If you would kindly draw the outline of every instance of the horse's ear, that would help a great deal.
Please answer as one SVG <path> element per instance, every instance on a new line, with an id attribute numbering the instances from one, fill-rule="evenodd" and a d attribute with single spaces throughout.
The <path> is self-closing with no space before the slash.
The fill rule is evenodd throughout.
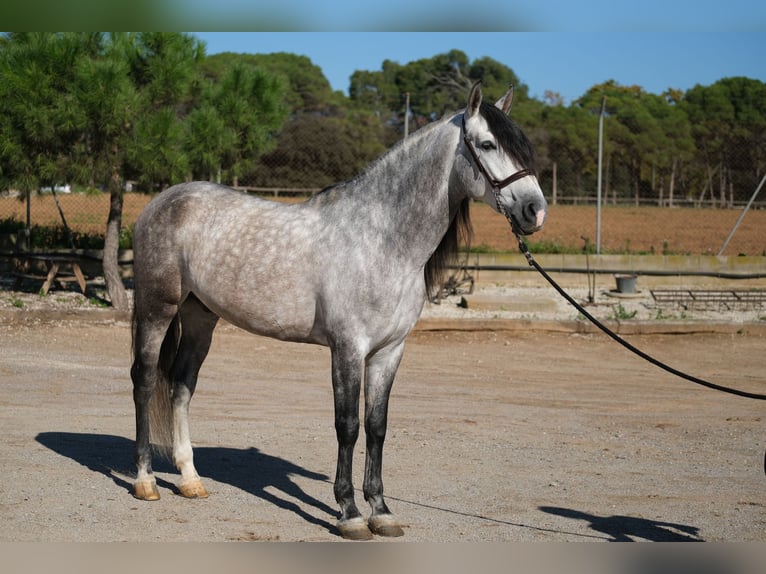
<path id="1" fill-rule="evenodd" d="M 482 99 L 481 81 L 477 81 L 472 87 L 470 93 L 466 110 L 466 114 L 469 118 L 474 116 L 478 112 Z"/>
<path id="2" fill-rule="evenodd" d="M 510 112 L 513 100 L 513 85 L 511 85 L 508 90 L 496 103 L 496 107 L 503 111 L 506 115 Z"/>

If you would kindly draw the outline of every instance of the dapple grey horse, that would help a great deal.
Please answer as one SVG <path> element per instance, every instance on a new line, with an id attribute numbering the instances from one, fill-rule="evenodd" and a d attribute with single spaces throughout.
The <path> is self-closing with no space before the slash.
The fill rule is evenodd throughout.
<path id="1" fill-rule="evenodd" d="M 338 452 L 334 494 L 341 510 L 337 525 L 341 536 L 352 539 L 402 535 L 401 525 L 383 500 L 382 451 L 386 433 L 389 396 L 408 336 L 463 236 L 470 233 L 469 203 L 480 198 L 509 219 L 516 233 L 529 234 L 543 227 L 547 206 L 536 177 L 533 148 L 519 127 L 508 118 L 512 89 L 494 105 L 483 102 L 479 83 L 471 89 L 466 109 L 446 117 L 404 139 L 351 180 L 329 188 L 300 204 L 286 204 L 253 197 L 225 187 L 204 182 L 177 184 L 158 195 L 141 213 L 134 230 L 134 301 L 132 377 L 136 419 L 136 477 L 133 496 L 154 501 L 160 497 L 151 465 L 150 430 L 153 443 L 172 448 L 172 459 L 181 474 L 179 493 L 190 498 L 208 496 L 194 465 L 188 422 L 189 405 L 219 317 L 249 332 L 280 339 L 328 346 L 331 352 L 331 371 Z M 359 400 L 363 386 L 366 447 L 363 493 L 372 510 L 366 521 L 355 503 L 351 460 L 359 432 Z"/>

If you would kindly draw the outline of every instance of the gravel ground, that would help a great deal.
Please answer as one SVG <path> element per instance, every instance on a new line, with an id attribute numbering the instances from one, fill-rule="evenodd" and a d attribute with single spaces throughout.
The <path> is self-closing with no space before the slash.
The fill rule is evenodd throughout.
<path id="1" fill-rule="evenodd" d="M 520 304 L 551 299 L 534 310 L 461 308 L 459 294 L 426 309 L 423 319 L 442 326 L 412 333 L 392 397 L 384 475 L 389 504 L 405 523 L 405 541 L 766 541 L 766 480 L 764 473 L 763 404 L 700 388 L 661 372 L 619 348 L 604 336 L 565 329 L 558 333 L 535 327 L 554 319 L 564 324 L 577 315 L 548 288 L 478 287 L 475 297 L 505 297 Z M 191 502 L 176 495 L 177 475 L 168 463 L 157 464 L 162 500 L 152 504 L 131 498 L 133 420 L 129 372 L 129 317 L 99 305 L 104 292 L 94 283 L 87 296 L 53 289 L 47 297 L 5 290 L 0 293 L 0 340 L 1 344 L 0 455 L 5 470 L 0 485 L 0 541 L 336 541 L 336 513 L 331 484 L 335 460 L 328 350 L 259 338 L 223 324 L 218 330 L 192 405 L 192 436 L 199 470 L 212 497 Z M 763 393 L 763 321 L 753 313 L 741 317 L 725 316 L 729 331 L 629 336 L 632 343 L 681 369 L 711 380 Z M 665 325 L 645 297 L 620 300 L 626 310 L 644 314 L 627 321 Z M 615 312 L 610 295 L 599 295 L 594 311 L 607 317 Z M 710 318 L 687 315 L 679 322 L 702 326 Z M 361 485 L 362 440 L 356 456 L 356 484 Z M 456 327 L 484 320 L 482 330 Z M 572 289 L 578 299 L 588 294 Z"/>

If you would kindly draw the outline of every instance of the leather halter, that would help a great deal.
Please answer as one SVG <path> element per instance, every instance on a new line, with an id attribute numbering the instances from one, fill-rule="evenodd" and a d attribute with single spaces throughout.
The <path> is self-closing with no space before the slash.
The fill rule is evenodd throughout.
<path id="1" fill-rule="evenodd" d="M 495 190 L 499 190 L 516 181 L 525 177 L 534 175 L 530 169 L 523 169 L 516 172 L 503 180 L 499 180 L 490 174 L 481 161 L 473 145 L 470 141 L 467 132 L 465 124 L 465 115 L 463 115 L 462 122 L 463 140 L 471 155 L 475 164 L 481 173 Z"/>
<path id="2" fill-rule="evenodd" d="M 507 219 L 513 231 L 517 238 L 527 234 L 521 227 L 514 216 L 501 200 L 501 189 L 506 186 L 516 181 L 525 177 L 534 175 L 533 171 L 526 168 L 518 171 L 503 180 L 499 180 L 490 174 L 479 158 L 477 153 L 469 139 L 465 124 L 465 115 L 462 116 L 462 124 L 463 140 L 473 159 L 473 160 L 480 172 L 491 185 L 497 208 Z"/>

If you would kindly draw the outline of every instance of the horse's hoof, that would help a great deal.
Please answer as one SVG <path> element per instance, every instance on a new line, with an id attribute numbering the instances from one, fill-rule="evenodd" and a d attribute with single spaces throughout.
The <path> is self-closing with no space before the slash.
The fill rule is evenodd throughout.
<path id="1" fill-rule="evenodd" d="M 160 500 L 160 495 L 155 482 L 142 482 L 140 483 L 134 483 L 133 496 L 138 499 L 142 500 L 151 501 Z"/>
<path id="2" fill-rule="evenodd" d="M 188 498 L 208 498 L 209 495 L 201 481 L 197 480 L 186 483 L 179 484 L 179 491 L 182 496 Z"/>
<path id="3" fill-rule="evenodd" d="M 400 537 L 404 535 L 404 532 L 394 516 L 389 514 L 371 516 L 368 522 L 368 525 L 371 532 L 377 535 L 387 537 Z"/>
<path id="4" fill-rule="evenodd" d="M 351 519 L 338 521 L 337 526 L 341 536 L 344 539 L 361 541 L 374 539 L 372 533 L 362 517 L 358 517 Z"/>

